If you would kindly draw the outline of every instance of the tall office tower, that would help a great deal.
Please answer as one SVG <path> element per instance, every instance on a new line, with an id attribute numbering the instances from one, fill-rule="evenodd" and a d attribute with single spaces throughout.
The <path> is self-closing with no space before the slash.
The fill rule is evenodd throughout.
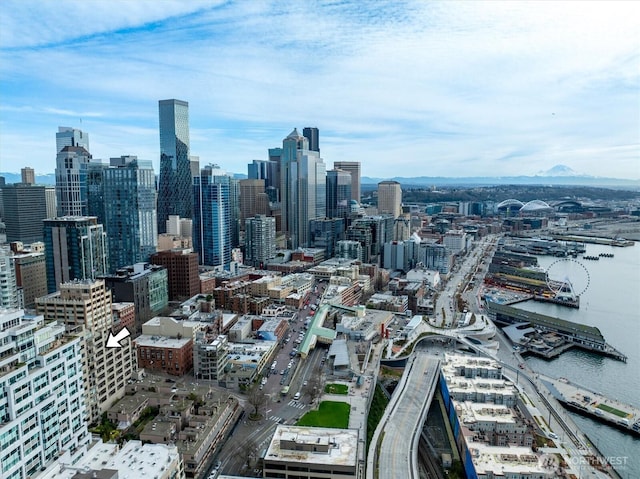
<path id="1" fill-rule="evenodd" d="M 265 181 L 262 179 L 245 179 L 239 181 L 240 193 L 240 218 L 242 227 L 244 227 L 246 219 L 254 216 L 259 213 L 257 212 L 258 205 L 257 201 L 259 193 L 265 193 Z"/>
<path id="2" fill-rule="evenodd" d="M 394 224 L 394 228 L 393 241 L 404 241 L 408 240 L 411 235 L 411 222 L 409 213 L 402 216 L 397 218 L 396 217 Z"/>
<path id="3" fill-rule="evenodd" d="M 193 230 L 193 238 L 194 250 L 199 254 L 200 264 L 212 266 L 221 266 L 228 267 L 231 261 L 232 239 L 232 214 L 230 201 L 231 189 L 231 177 L 216 165 L 209 165 L 202 169 L 199 177 L 194 178 L 193 195 L 194 207 Z"/>
<path id="4" fill-rule="evenodd" d="M 148 263 L 137 263 L 120 269 L 113 274 L 103 276 L 106 286 L 111 291 L 114 302 L 130 302 L 135 304 L 135 323 L 137 332 L 142 332 L 142 324 L 163 311 L 168 306 L 168 270 L 162 266 Z"/>
<path id="5" fill-rule="evenodd" d="M 32 243 L 29 248 L 25 248 L 21 242 L 12 242 L 11 249 L 13 254 L 11 257 L 15 271 L 20 307 L 30 309 L 35 307 L 35 299 L 47 294 L 47 287 L 46 264 L 44 249 L 44 243 Z"/>
<path id="6" fill-rule="evenodd" d="M 47 286 L 49 294 L 56 291 L 60 283 L 84 279 L 93 279 L 108 272 L 108 255 L 106 234 L 102 224 L 97 223 L 97 217 L 64 217 L 44 220 L 44 238 L 47 269 Z"/>
<path id="7" fill-rule="evenodd" d="M 81 130 L 69 127 L 58 127 L 58 131 L 56 134 L 56 152 L 60 153 L 65 146 L 79 147 L 83 147 L 85 150 L 90 151 L 89 144 L 89 135 Z"/>
<path id="8" fill-rule="evenodd" d="M 56 192 L 57 198 L 58 216 L 82 216 L 88 214 L 88 204 L 87 175 L 88 166 L 92 157 L 84 147 L 80 146 L 66 146 L 57 154 L 55 171 L 56 181 Z"/>
<path id="9" fill-rule="evenodd" d="M 351 185 L 352 179 L 350 173 L 340 170 L 333 169 L 327 172 L 326 180 L 327 218 L 349 218 L 351 211 Z"/>
<path id="10" fill-rule="evenodd" d="M 9 308 L 19 308 L 19 298 L 16 277 L 16 273 L 11 256 L 12 255 L 8 247 L 2 246 L 0 249 L 0 308 L 8 309 Z"/>
<path id="11" fill-rule="evenodd" d="M 313 151 L 320 152 L 319 145 L 319 132 L 318 128 L 314 127 L 304 127 L 303 130 L 303 135 L 308 141 L 309 146 L 309 150 Z"/>
<path id="12" fill-rule="evenodd" d="M 186 218 L 191 218 L 193 209 L 191 162 L 190 155 L 188 102 L 171 99 L 159 101 L 160 159 L 160 167 L 157 210 L 158 228 L 158 233 L 165 233 L 166 221 L 171 214 Z"/>
<path id="13" fill-rule="evenodd" d="M 106 288 L 104 280 L 82 280 L 60 284 L 60 291 L 37 299 L 37 312 L 47 320 L 57 321 L 65 325 L 67 332 L 76 334 L 82 339 L 84 348 L 82 371 L 82 378 L 84 386 L 84 398 L 87 422 L 92 425 L 100 421 L 102 413 L 112 406 L 114 402 L 124 396 L 126 384 L 136 369 L 135 358 L 130 338 L 122 339 L 120 348 L 106 348 L 109 333 L 113 331 L 112 302 L 111 292 Z"/>
<path id="14" fill-rule="evenodd" d="M 188 158 L 190 159 L 190 170 L 192 178 L 197 176 L 199 175 L 200 167 L 200 158 L 201 157 L 192 155 Z"/>
<path id="15" fill-rule="evenodd" d="M 105 211 L 104 227 L 107 234 L 110 252 L 110 272 L 122 267 L 140 262 L 146 262 L 157 249 L 157 227 L 155 177 L 151 161 L 140 160 L 135 156 L 122 156 L 110 159 L 110 168 L 103 170 L 103 180 Z"/>
<path id="16" fill-rule="evenodd" d="M 265 185 L 265 189 L 269 197 L 271 202 L 276 203 L 281 201 L 280 193 L 281 183 L 281 166 L 282 148 L 278 147 L 268 149 L 268 153 L 269 159 L 267 168 L 268 170 Z"/>
<path id="17" fill-rule="evenodd" d="M 261 179 L 266 181 L 268 177 L 269 165 L 269 160 L 257 160 L 253 159 L 251 163 L 247 165 L 247 179 Z"/>
<path id="18" fill-rule="evenodd" d="M 46 218 L 52 218 L 56 216 L 57 212 L 57 201 L 56 190 L 55 186 L 49 185 L 45 185 L 45 196 L 46 214 Z"/>
<path id="19" fill-rule="evenodd" d="M 334 169 L 338 169 L 349 172 L 352 178 L 352 186 L 351 190 L 352 194 L 352 199 L 360 203 L 361 199 L 361 166 L 360 162 L 348 161 L 339 161 L 334 163 Z"/>
<path id="20" fill-rule="evenodd" d="M 47 218 L 46 191 L 46 186 L 22 183 L 3 186 L 1 193 L 6 214 L 3 218 L 6 228 L 7 242 L 19 241 L 29 244 L 33 242 L 42 241 L 42 221 Z"/>
<path id="21" fill-rule="evenodd" d="M 402 209 L 402 192 L 400 183 L 393 181 L 384 181 L 379 183 L 378 184 L 378 210 L 379 214 L 391 214 L 395 218 L 400 216 Z"/>
<path id="22" fill-rule="evenodd" d="M 280 173 L 281 177 L 281 195 L 282 227 L 287 236 L 288 247 L 292 249 L 309 246 L 309 220 L 326 216 L 326 167 L 318 152 L 309 150 L 308 140 L 299 134 L 296 128 L 283 141 L 283 146 L 280 159 L 281 163 Z"/>
<path id="23" fill-rule="evenodd" d="M 99 160 L 90 162 L 87 168 L 87 215 L 97 217 L 98 223 L 104 224 L 105 220 L 105 213 L 108 206 L 105 201 L 104 172 L 110 165 Z"/>
<path id="24" fill-rule="evenodd" d="M 240 234 L 241 226 L 240 215 L 241 217 L 240 208 L 240 193 L 239 180 L 230 175 L 230 192 L 229 199 L 230 205 L 231 235 L 231 242 L 232 248 L 240 248 Z"/>
<path id="25" fill-rule="evenodd" d="M 0 476 L 4 478 L 21 478 L 36 477 L 45 466 L 66 451 L 74 463 L 81 458 L 91 438 L 84 421 L 85 409 L 83 398 L 82 358 L 87 356 L 79 337 L 66 335 L 64 324 L 45 324 L 42 316 L 25 318 L 23 310 L 9 310 L 0 310 L 0 342 L 3 346 L 2 364 L 0 368 L 0 390 L 2 394 L 0 401 Z"/>
<path id="26" fill-rule="evenodd" d="M 151 264 L 164 266 L 167 270 L 168 286 L 168 296 L 171 301 L 185 300 L 194 296 L 200 292 L 200 285 L 198 265 L 198 255 L 189 248 L 183 249 L 175 249 L 157 252 L 150 257 Z"/>
<path id="27" fill-rule="evenodd" d="M 263 268 L 267 261 L 276 257 L 276 231 L 275 218 L 262 215 L 256 215 L 255 217 L 247 218 L 245 223 L 245 262 L 256 267 Z"/>
<path id="28" fill-rule="evenodd" d="M 31 185 L 35 184 L 35 172 L 33 168 L 27 167 L 25 167 L 21 169 L 21 182 L 24 184 L 29 184 Z"/>
<path id="29" fill-rule="evenodd" d="M 318 218 L 310 221 L 310 246 L 325 249 L 325 258 L 331 258 L 335 256 L 337 242 L 343 238 L 346 230 L 346 222 L 344 218 Z"/>

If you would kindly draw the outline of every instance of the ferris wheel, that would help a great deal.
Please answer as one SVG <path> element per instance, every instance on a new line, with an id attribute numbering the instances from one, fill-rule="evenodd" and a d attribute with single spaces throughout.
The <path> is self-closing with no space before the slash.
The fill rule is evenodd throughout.
<path id="1" fill-rule="evenodd" d="M 580 262 L 571 258 L 562 258 L 551 263 L 546 271 L 546 283 L 548 288 L 556 298 L 575 300 L 581 296 L 588 288 L 590 283 L 590 276 L 586 267 Z"/>

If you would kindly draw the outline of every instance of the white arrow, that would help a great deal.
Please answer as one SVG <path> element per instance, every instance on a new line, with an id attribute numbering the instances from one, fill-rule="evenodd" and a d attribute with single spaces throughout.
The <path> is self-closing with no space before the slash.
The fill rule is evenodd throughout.
<path id="1" fill-rule="evenodd" d="M 110 332 L 106 345 L 107 348 L 120 348 L 123 346 L 119 343 L 130 335 L 130 331 L 125 327 L 121 330 L 114 336 L 112 332 Z"/>

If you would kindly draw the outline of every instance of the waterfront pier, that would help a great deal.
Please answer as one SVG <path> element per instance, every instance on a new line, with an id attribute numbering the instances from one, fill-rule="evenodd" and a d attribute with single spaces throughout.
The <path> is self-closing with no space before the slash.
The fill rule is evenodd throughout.
<path id="1" fill-rule="evenodd" d="M 564 378 L 555 378 L 539 374 L 539 379 L 545 383 L 550 391 L 556 399 L 569 409 L 615 427 L 627 433 L 640 436 L 640 409 L 631 405 L 625 404 L 584 387 L 575 384 Z"/>
<path id="2" fill-rule="evenodd" d="M 517 339 L 521 354 L 528 353 L 539 355 L 549 359 L 568 349 L 568 345 L 607 356 L 625 363 L 628 357 L 606 342 L 598 328 L 524 310 L 509 306 L 488 301 L 486 308 L 487 312 L 497 324 L 504 326 L 515 326 L 518 332 L 522 332 Z M 525 331 L 526 326 L 529 326 L 529 331 Z M 534 337 L 537 332 L 541 337 Z M 511 338 L 515 337 L 510 333 Z"/>

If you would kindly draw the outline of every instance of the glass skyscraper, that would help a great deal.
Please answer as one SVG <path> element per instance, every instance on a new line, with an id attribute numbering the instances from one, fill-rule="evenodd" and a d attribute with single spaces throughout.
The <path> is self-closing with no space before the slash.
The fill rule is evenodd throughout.
<path id="1" fill-rule="evenodd" d="M 159 101 L 160 154 L 161 152 L 157 208 L 158 233 L 166 233 L 166 221 L 170 215 L 177 215 L 183 218 L 191 218 L 193 211 L 191 164 L 189 152 L 189 130 L 188 103 L 180 100 L 172 99 Z"/>
<path id="2" fill-rule="evenodd" d="M 352 178 L 350 173 L 337 169 L 327 171 L 326 189 L 327 211 L 327 217 L 332 218 L 346 218 L 350 216 L 351 204 L 351 194 Z"/>
<path id="3" fill-rule="evenodd" d="M 202 169 L 199 177 L 194 178 L 193 193 L 194 212 L 193 221 L 193 241 L 194 249 L 199 255 L 200 264 L 212 266 L 222 266 L 227 267 L 231 261 L 232 242 L 234 223 L 234 216 L 232 210 L 231 199 L 233 192 L 232 178 L 216 165 L 209 165 Z"/>
<path id="4" fill-rule="evenodd" d="M 84 216 L 88 214 L 87 172 L 91 156 L 87 150 L 81 146 L 64 146 L 61 151 L 57 153 L 55 174 L 56 180 L 56 192 L 58 216 Z"/>
<path id="5" fill-rule="evenodd" d="M 105 208 L 104 227 L 108 237 L 110 252 L 110 268 L 112 272 L 121 267 L 147 261 L 157 248 L 157 230 L 155 176 L 151 161 L 140 160 L 135 156 L 123 156 L 119 158 L 110 158 L 110 168 L 103 169 L 103 189 Z"/>
<path id="6" fill-rule="evenodd" d="M 281 165 L 281 205 L 283 229 L 287 235 L 289 248 L 305 247 L 309 245 L 309 220 L 326 216 L 326 166 L 318 152 L 309 150 L 307 138 L 301 136 L 295 128 L 283 141 L 282 153 L 280 157 Z"/>
<path id="7" fill-rule="evenodd" d="M 81 130 L 69 127 L 58 127 L 58 131 L 56 134 L 56 152 L 59 153 L 66 146 L 78 146 L 82 147 L 88 151 L 90 151 L 89 144 L 89 135 Z"/>
<path id="8" fill-rule="evenodd" d="M 103 225 L 97 223 L 97 217 L 63 217 L 65 218 L 44 219 L 44 238 L 45 248 L 48 292 L 52 293 L 56 291 L 61 283 L 67 282 L 77 279 L 94 279 L 99 276 L 106 274 L 108 265 L 108 256 L 106 234 L 103 229 Z"/>

